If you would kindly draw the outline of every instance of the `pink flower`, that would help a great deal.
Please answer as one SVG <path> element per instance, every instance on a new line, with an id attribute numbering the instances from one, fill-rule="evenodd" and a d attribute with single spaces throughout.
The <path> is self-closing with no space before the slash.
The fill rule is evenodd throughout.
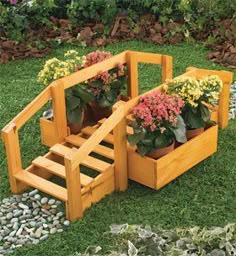
<path id="1" fill-rule="evenodd" d="M 10 0 L 10 4 L 13 5 L 17 4 L 18 0 Z"/>
<path id="2" fill-rule="evenodd" d="M 142 127 L 150 129 L 152 131 L 159 129 L 164 132 L 166 122 L 173 126 L 177 126 L 177 117 L 181 112 L 182 107 L 184 106 L 184 102 L 180 97 L 174 96 L 170 96 L 164 93 L 157 92 L 153 92 L 140 97 L 139 102 L 137 106 L 133 108 L 133 112 L 134 116 L 138 122 Z"/>

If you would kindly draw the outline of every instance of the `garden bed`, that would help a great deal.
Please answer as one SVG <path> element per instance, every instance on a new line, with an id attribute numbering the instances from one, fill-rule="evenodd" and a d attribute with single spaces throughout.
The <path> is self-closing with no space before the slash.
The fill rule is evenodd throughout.
<path id="1" fill-rule="evenodd" d="M 136 147 L 130 147 L 128 153 L 128 173 L 129 179 L 133 180 L 144 185 L 157 190 L 161 188 L 179 176 L 187 171 L 194 166 L 213 154 L 217 151 L 218 130 L 218 126 L 214 125 L 204 131 L 202 134 L 175 148 L 175 150 L 164 156 L 156 160 L 148 157 L 143 157 L 136 152 Z"/>

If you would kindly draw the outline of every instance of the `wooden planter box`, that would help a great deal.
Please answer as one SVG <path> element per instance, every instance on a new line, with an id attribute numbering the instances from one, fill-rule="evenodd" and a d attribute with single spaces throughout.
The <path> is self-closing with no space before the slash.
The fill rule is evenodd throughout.
<path id="1" fill-rule="evenodd" d="M 143 157 L 137 153 L 135 147 L 130 147 L 128 154 L 128 173 L 129 179 L 133 180 L 144 185 L 157 190 L 161 188 L 188 170 L 217 151 L 218 126 L 216 125 L 211 127 L 206 130 L 201 134 L 178 147 L 173 151 L 157 160 L 147 157 Z"/>

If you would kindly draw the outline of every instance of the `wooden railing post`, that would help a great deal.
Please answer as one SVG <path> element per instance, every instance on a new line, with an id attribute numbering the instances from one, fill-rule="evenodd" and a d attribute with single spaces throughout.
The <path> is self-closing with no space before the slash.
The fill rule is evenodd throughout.
<path id="1" fill-rule="evenodd" d="M 172 56 L 162 55 L 162 83 L 165 83 L 167 79 L 172 79 L 173 77 L 173 60 Z"/>
<path id="2" fill-rule="evenodd" d="M 115 172 L 115 182 L 116 190 L 120 191 L 124 191 L 127 189 L 128 183 L 128 173 L 127 160 L 128 162 L 127 155 L 128 155 L 127 150 L 126 129 L 126 117 L 124 114 L 124 117 L 116 126 L 113 130 L 114 140 L 114 152 Z M 119 101 L 113 107 L 113 111 L 125 104 L 125 102 Z"/>
<path id="3" fill-rule="evenodd" d="M 72 221 L 80 217 L 83 217 L 83 211 L 82 198 L 81 189 L 80 174 L 80 170 L 79 165 L 77 168 L 73 168 L 73 164 L 71 160 L 71 159 L 65 157 L 65 162 L 66 178 L 66 182 L 67 190 L 68 200 L 66 204 L 67 209 L 66 210 L 67 214 L 67 218 Z"/>
<path id="4" fill-rule="evenodd" d="M 230 86 L 232 81 L 233 75 L 228 72 L 220 71 L 222 72 L 223 88 L 221 93 L 220 94 L 219 104 L 218 113 L 218 122 L 219 128 L 223 129 L 224 128 L 228 126 L 229 114 L 229 110 L 230 92 Z"/>
<path id="5" fill-rule="evenodd" d="M 63 82 L 62 83 L 59 79 L 58 81 L 54 82 L 51 87 L 52 99 L 53 108 L 54 122 L 56 129 L 58 138 L 58 142 L 63 142 L 65 137 L 67 136 L 67 122 L 66 113 L 65 98 L 65 94 Z"/>
<path id="6" fill-rule="evenodd" d="M 127 51 L 127 58 L 128 76 L 128 90 L 127 94 L 132 98 L 134 98 L 138 96 L 139 92 L 138 72 L 138 63 L 136 55 L 136 53 L 134 52 L 129 51 L 128 53 Z"/>
<path id="7" fill-rule="evenodd" d="M 5 128 L 2 132 L 2 136 L 5 144 L 7 160 L 8 164 L 8 169 L 10 185 L 12 193 L 18 193 L 25 189 L 26 186 L 20 182 L 16 180 L 14 176 L 17 172 L 22 171 L 21 155 L 20 150 L 19 140 L 18 136 L 18 132 L 15 125 L 14 124 L 10 124 L 9 126 Z"/>

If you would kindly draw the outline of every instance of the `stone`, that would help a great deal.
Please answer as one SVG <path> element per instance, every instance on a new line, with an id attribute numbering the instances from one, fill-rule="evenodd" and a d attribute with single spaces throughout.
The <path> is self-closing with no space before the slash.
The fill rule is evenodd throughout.
<path id="1" fill-rule="evenodd" d="M 16 236 L 20 236 L 23 230 L 23 227 L 21 226 L 16 233 Z"/>
<path id="2" fill-rule="evenodd" d="M 36 202 L 32 202 L 32 207 L 35 209 L 39 207 L 39 206 Z"/>
<path id="3" fill-rule="evenodd" d="M 29 191 L 29 196 L 32 197 L 38 193 L 38 190 L 36 189 L 34 190 L 30 192 Z"/>
<path id="4" fill-rule="evenodd" d="M 34 197 L 36 200 L 40 200 L 41 198 L 42 197 L 38 194 L 35 194 Z"/>
<path id="5" fill-rule="evenodd" d="M 40 237 L 40 241 L 44 241 L 44 240 L 48 239 L 48 234 L 43 235 L 45 236 Z"/>
<path id="6" fill-rule="evenodd" d="M 57 228 L 53 227 L 55 228 L 51 228 L 50 230 L 50 234 L 55 234 L 57 232 Z"/>
<path id="7" fill-rule="evenodd" d="M 23 211 L 21 210 L 17 210 L 17 211 L 13 213 L 14 218 L 15 217 L 18 217 L 22 215 Z"/>
<path id="8" fill-rule="evenodd" d="M 19 207 L 23 209 L 28 209 L 30 208 L 26 205 L 22 203 L 19 203 Z"/>
<path id="9" fill-rule="evenodd" d="M 48 199 L 49 198 L 45 197 L 41 199 L 41 204 L 46 204 L 48 201 Z"/>
<path id="10" fill-rule="evenodd" d="M 35 237 L 38 238 L 40 238 L 43 230 L 43 227 L 39 227 L 36 231 L 35 233 Z"/>
<path id="11" fill-rule="evenodd" d="M 69 220 L 65 220 L 63 223 L 64 226 L 69 226 L 70 225 L 70 221 Z"/>
<path id="12" fill-rule="evenodd" d="M 48 202 L 49 205 L 51 205 L 55 204 L 56 200 L 54 199 L 50 199 Z"/>
<path id="13" fill-rule="evenodd" d="M 9 212 L 6 216 L 7 219 L 9 220 L 13 218 L 13 213 L 11 212 Z"/>

